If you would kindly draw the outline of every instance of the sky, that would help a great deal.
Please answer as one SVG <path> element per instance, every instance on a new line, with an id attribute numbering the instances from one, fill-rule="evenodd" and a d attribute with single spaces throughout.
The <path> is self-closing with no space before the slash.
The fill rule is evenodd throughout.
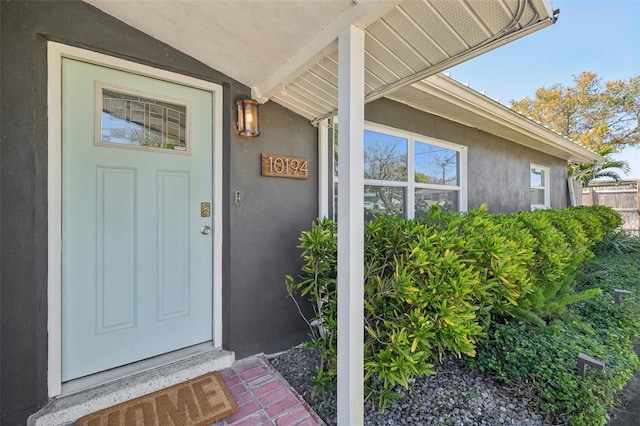
<path id="1" fill-rule="evenodd" d="M 584 71 L 596 72 L 603 81 L 626 79 L 640 73 L 640 0 L 553 0 L 553 9 L 561 9 L 558 21 L 553 25 L 470 60 L 444 72 L 450 73 L 450 77 L 462 83 L 468 83 L 471 88 L 506 105 L 513 99 L 517 100 L 527 97 L 533 97 L 537 88 L 550 86 L 559 82 L 565 87 L 573 85 L 573 77 Z M 626 149 L 613 157 L 628 161 L 633 168 L 629 175 L 620 174 L 624 178 L 640 178 L 640 147 Z"/>

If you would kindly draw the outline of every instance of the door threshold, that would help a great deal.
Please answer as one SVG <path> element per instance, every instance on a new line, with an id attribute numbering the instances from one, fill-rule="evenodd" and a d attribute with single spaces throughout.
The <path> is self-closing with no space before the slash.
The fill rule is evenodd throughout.
<path id="1" fill-rule="evenodd" d="M 235 353 L 214 347 L 211 343 L 198 345 L 158 357 L 105 372 L 79 379 L 63 385 L 64 394 L 53 399 L 43 408 L 28 419 L 27 426 L 64 426 L 73 424 L 76 420 L 86 415 L 194 378 L 212 371 L 221 370 L 229 367 L 234 363 Z M 98 383 L 97 376 L 101 376 L 102 381 Z"/>
<path id="2" fill-rule="evenodd" d="M 200 354 L 212 351 L 216 349 L 212 342 L 206 342 L 143 360 L 112 369 L 69 381 L 62 384 L 61 395 L 68 395 L 98 386 L 104 385 L 122 378 L 152 370 L 188 359 Z"/>

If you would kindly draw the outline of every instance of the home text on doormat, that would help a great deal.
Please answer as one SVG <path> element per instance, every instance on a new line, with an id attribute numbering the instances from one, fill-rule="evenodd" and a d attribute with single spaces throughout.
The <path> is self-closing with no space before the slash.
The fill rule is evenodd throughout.
<path id="1" fill-rule="evenodd" d="M 76 426 L 164 426 L 168 425 L 183 426 L 205 426 L 232 414 L 238 411 L 236 404 L 218 372 L 212 372 L 196 378 L 100 411 L 81 418 L 76 422 Z"/>

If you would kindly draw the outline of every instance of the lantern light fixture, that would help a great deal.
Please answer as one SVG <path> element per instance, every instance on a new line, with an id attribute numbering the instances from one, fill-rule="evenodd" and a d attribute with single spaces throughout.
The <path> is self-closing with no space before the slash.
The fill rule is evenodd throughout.
<path id="1" fill-rule="evenodd" d="M 251 99 L 241 99 L 236 101 L 237 111 L 237 131 L 240 136 L 249 137 L 255 137 L 259 136 L 258 105 L 258 101 Z"/>

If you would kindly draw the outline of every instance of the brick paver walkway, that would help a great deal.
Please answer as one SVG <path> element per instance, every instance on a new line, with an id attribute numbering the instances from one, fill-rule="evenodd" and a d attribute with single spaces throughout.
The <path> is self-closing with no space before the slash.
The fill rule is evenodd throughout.
<path id="1" fill-rule="evenodd" d="M 237 413 L 213 424 L 216 426 L 257 426 L 266 425 L 289 426 L 313 426 L 326 424 L 313 411 L 264 356 L 255 356 L 234 363 L 231 367 L 220 372 L 239 408 Z"/>

